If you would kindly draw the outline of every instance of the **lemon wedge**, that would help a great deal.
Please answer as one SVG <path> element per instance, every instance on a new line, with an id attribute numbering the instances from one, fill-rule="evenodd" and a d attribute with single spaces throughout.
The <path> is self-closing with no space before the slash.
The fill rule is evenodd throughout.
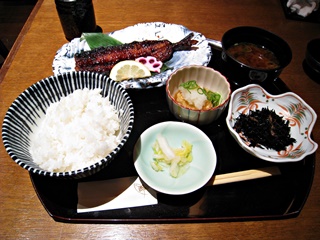
<path id="1" fill-rule="evenodd" d="M 150 71 L 146 66 L 139 62 L 132 60 L 126 60 L 118 63 L 112 68 L 109 76 L 112 80 L 117 81 L 121 81 L 133 78 L 143 78 L 151 76 L 151 72 Z"/>

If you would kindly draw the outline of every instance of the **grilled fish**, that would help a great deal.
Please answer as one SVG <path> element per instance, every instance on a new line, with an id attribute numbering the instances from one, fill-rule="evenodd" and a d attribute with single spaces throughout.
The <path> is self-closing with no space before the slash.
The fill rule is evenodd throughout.
<path id="1" fill-rule="evenodd" d="M 167 40 L 147 40 L 140 42 L 135 41 L 135 42 L 125 44 L 116 46 L 104 47 L 97 48 L 90 51 L 87 51 L 75 54 L 75 64 L 76 62 L 75 71 L 90 71 L 102 73 L 109 73 L 114 65 L 120 61 L 129 60 L 134 60 L 139 57 L 145 57 L 150 56 L 154 57 L 158 60 L 164 62 L 168 60 L 172 57 L 173 52 L 178 51 L 187 50 L 191 50 L 193 45 L 194 45 L 198 42 L 196 40 L 192 40 L 193 33 L 191 33 L 180 41 L 176 43 L 172 43 Z"/>

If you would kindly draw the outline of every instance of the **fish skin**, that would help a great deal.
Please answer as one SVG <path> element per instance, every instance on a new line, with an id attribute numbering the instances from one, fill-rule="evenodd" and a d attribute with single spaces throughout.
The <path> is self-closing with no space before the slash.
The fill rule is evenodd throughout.
<path id="1" fill-rule="evenodd" d="M 140 42 L 135 41 L 135 42 L 120 45 L 116 46 L 102 47 L 94 49 L 90 51 L 86 51 L 79 53 L 75 54 L 75 64 L 76 62 L 75 71 L 90 71 L 102 73 L 109 73 L 115 64 L 121 61 L 128 60 L 134 60 L 139 57 L 145 57 L 150 56 L 155 57 L 159 61 L 164 62 L 171 58 L 174 51 L 192 50 L 192 46 L 198 42 L 196 40 L 192 40 L 193 32 L 177 43 L 172 43 L 167 40 L 147 40 Z"/>

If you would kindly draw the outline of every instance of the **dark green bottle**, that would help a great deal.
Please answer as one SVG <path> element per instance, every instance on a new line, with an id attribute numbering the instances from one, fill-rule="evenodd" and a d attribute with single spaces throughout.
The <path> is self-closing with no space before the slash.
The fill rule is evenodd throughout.
<path id="1" fill-rule="evenodd" d="M 55 0 L 57 10 L 60 20 L 66 39 L 70 41 L 75 38 L 80 37 L 83 32 L 102 32 L 102 30 L 98 25 L 97 27 L 96 23 L 93 4 L 91 0 Z"/>

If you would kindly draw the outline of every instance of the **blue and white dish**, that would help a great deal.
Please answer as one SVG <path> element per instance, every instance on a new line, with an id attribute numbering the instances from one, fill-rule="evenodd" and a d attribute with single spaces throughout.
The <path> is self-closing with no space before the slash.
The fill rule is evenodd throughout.
<path id="1" fill-rule="evenodd" d="M 200 65 L 207 66 L 211 59 L 211 48 L 205 37 L 200 33 L 192 31 L 181 25 L 164 23 L 162 22 L 151 22 L 149 23 L 140 23 L 109 34 L 112 37 L 123 43 L 129 43 L 134 41 L 155 40 L 168 40 L 173 43 L 178 42 L 191 33 L 195 33 L 193 39 L 198 41 L 194 50 L 188 51 L 180 51 L 174 52 L 172 58 L 165 63 L 169 69 L 166 71 L 150 77 L 137 80 L 132 80 L 122 81 L 120 84 L 125 88 L 143 89 L 164 86 L 170 74 L 179 68 L 190 65 Z M 80 38 L 76 38 L 69 43 L 63 45 L 57 52 L 53 61 L 53 71 L 54 75 L 58 75 L 67 72 L 75 70 L 75 64 L 74 55 L 82 51 L 88 51 L 90 49 L 86 41 Z"/>
<path id="2" fill-rule="evenodd" d="M 86 72 L 71 72 L 61 75 L 48 77 L 34 84 L 28 88 L 18 96 L 9 108 L 5 116 L 2 127 L 2 137 L 5 148 L 8 153 L 13 160 L 22 167 L 34 174 L 62 178 L 82 178 L 93 174 L 99 171 L 111 162 L 126 142 L 130 135 L 133 127 L 134 117 L 134 112 L 133 105 L 129 96 L 125 90 L 116 82 L 102 74 Z M 46 113 L 47 108 L 53 103 L 58 102 L 61 98 L 66 96 L 78 89 L 83 89 L 86 88 L 93 89 L 97 88 L 102 89 L 101 95 L 104 97 L 108 96 L 111 103 L 117 111 L 120 122 L 120 130 L 117 136 L 120 142 L 115 149 L 104 158 L 92 165 L 76 170 L 68 172 L 50 172 L 39 167 L 33 160 L 29 150 L 30 146 L 30 135 L 41 119 Z"/>

